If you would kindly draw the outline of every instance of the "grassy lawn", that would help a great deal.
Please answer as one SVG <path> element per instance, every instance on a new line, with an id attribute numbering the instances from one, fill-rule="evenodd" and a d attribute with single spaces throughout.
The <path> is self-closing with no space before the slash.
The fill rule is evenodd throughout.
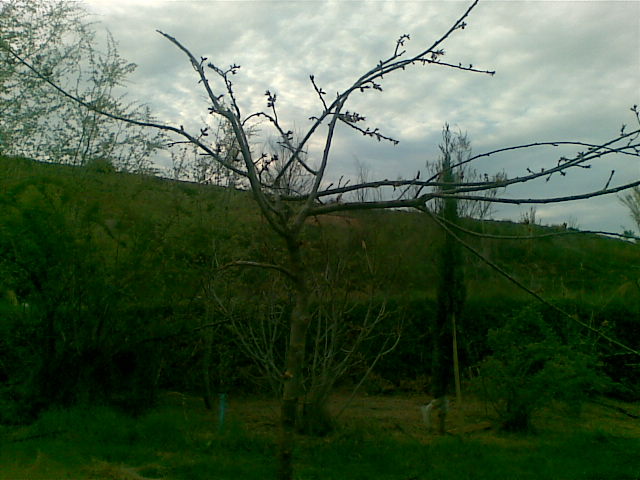
<path id="1" fill-rule="evenodd" d="M 357 479 L 437 480 L 482 479 L 603 479 L 620 480 L 640 479 L 640 422 L 614 410 L 591 405 L 580 418 L 558 415 L 544 422 L 537 433 L 523 435 L 501 434 L 470 415 L 453 414 L 449 434 L 441 438 L 430 436 L 419 422 L 409 398 L 365 397 L 358 400 L 342 419 L 341 425 L 332 435 L 322 438 L 300 438 L 296 455 L 297 477 L 302 480 Z M 237 399 L 231 408 L 224 428 L 219 428 L 215 414 L 207 413 L 195 399 L 166 403 L 140 418 L 132 419 L 109 409 L 97 407 L 48 412 L 30 427 L 3 427 L 0 448 L 0 479 L 230 479 L 266 479 L 275 477 L 275 427 L 273 402 Z"/>

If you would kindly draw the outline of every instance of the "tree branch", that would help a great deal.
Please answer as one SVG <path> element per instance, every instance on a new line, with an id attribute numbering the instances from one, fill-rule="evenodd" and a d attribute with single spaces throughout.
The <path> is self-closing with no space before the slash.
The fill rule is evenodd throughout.
<path id="1" fill-rule="evenodd" d="M 502 235 L 490 234 L 474 231 L 463 227 L 458 224 L 451 222 L 440 216 L 437 217 L 449 227 L 456 229 L 466 234 L 480 238 L 503 240 L 531 240 L 570 235 L 598 235 L 616 237 L 625 240 L 631 239 L 640 241 L 640 237 L 613 232 L 593 230 L 585 230 L 569 229 L 560 231 L 531 235 Z"/>
<path id="2" fill-rule="evenodd" d="M 580 163 L 595 159 L 610 153 L 620 153 L 636 157 L 640 156 L 637 149 L 640 145 L 628 145 L 617 148 L 610 148 L 609 146 L 621 140 L 636 136 L 640 133 L 640 129 L 619 136 L 600 145 L 574 141 L 559 141 L 537 142 L 502 148 L 472 156 L 461 162 L 453 164 L 451 168 L 457 168 L 481 158 L 490 156 L 504 152 L 542 146 L 558 146 L 562 145 L 583 146 L 588 148 L 589 155 L 597 153 L 597 156 L 578 156 L 573 160 L 566 159 L 562 157 L 558 160 L 558 165 L 551 169 L 536 174 L 523 177 L 517 177 L 527 181 L 530 179 L 555 173 Z M 438 172 L 426 181 L 428 182 L 436 180 L 442 172 Z M 628 152 L 625 150 L 636 150 L 633 152 Z M 603 152 L 597 152 L 602 149 L 606 150 Z"/>
<path id="3" fill-rule="evenodd" d="M 471 195 L 461 195 L 455 192 L 451 194 L 436 192 L 428 195 L 432 198 L 454 198 L 462 200 L 469 200 L 496 203 L 519 204 L 539 204 L 558 203 L 591 198 L 620 192 L 640 185 L 640 181 L 635 181 L 618 187 L 605 189 L 586 193 L 559 197 L 541 198 L 517 198 L 513 199 L 507 198 L 477 196 Z"/>
<path id="4" fill-rule="evenodd" d="M 18 54 L 4 41 L 0 41 L 0 47 L 10 55 L 61 94 L 66 97 L 91 111 L 115 120 L 122 121 L 134 125 L 153 128 L 174 133 L 185 137 L 190 143 L 199 147 L 218 162 L 233 172 L 243 177 L 247 177 L 247 173 L 227 162 L 214 151 L 185 130 L 182 126 L 179 128 L 168 125 L 153 122 L 137 120 L 108 112 L 91 103 L 87 102 L 65 90 L 52 81 L 48 76 L 43 74 Z"/>
<path id="5" fill-rule="evenodd" d="M 296 276 L 289 270 L 279 265 L 252 261 L 234 261 L 223 265 L 217 268 L 220 270 L 226 269 L 232 267 L 248 266 L 266 269 L 270 269 L 278 271 L 293 280 L 296 280 Z"/>
<path id="6" fill-rule="evenodd" d="M 595 333 L 609 342 L 618 346 L 630 353 L 640 356 L 640 351 L 634 349 L 605 334 L 599 330 L 584 322 L 576 316 L 570 314 L 564 310 L 548 301 L 532 290 L 527 287 L 496 264 L 484 256 L 480 252 L 464 241 L 457 235 L 444 223 L 428 209 L 420 209 L 429 215 L 435 221 L 453 238 L 465 248 L 482 261 L 512 283 L 544 304 L 583 327 Z"/>

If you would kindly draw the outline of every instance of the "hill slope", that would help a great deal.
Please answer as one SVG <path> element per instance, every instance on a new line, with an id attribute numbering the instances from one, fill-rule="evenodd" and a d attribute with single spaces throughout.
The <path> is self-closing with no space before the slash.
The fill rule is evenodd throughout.
<path id="1" fill-rule="evenodd" d="M 0 378 L 22 386 L 36 382 L 28 400 L 11 393 L 10 397 L 34 408 L 42 401 L 72 402 L 86 384 L 89 396 L 111 395 L 114 402 L 130 402 L 132 407 L 149 404 L 145 396 L 159 385 L 175 388 L 190 388 L 201 383 L 201 365 L 211 344 L 220 368 L 211 377 L 226 389 L 241 377 L 259 375 L 225 330 L 218 329 L 212 338 L 206 325 L 216 325 L 228 314 L 251 321 L 285 321 L 289 286 L 276 271 L 251 268 L 218 268 L 239 259 L 279 264 L 284 258 L 283 246 L 259 214 L 248 192 L 85 168 L 36 163 L 26 159 L 0 158 L 0 316 L 8 320 L 0 323 Z M 404 334 L 398 348 L 375 367 L 380 375 L 417 377 L 424 369 L 429 353 L 429 319 L 433 316 L 438 243 L 443 233 L 426 214 L 401 211 L 369 211 L 309 219 L 304 238 L 305 259 L 318 274 L 312 281 L 325 286 L 334 300 L 343 294 L 354 307 L 345 307 L 350 321 L 367 312 L 368 306 L 387 304 L 388 322 L 404 317 Z M 590 234 L 571 234 L 559 228 L 463 219 L 463 228 L 495 236 L 527 236 L 557 232 L 562 235 L 533 239 L 484 238 L 462 232 L 459 236 L 474 250 L 539 295 L 632 346 L 640 346 L 640 248 L 634 244 Z M 459 323 L 462 366 L 473 366 L 487 353 L 486 332 L 502 324 L 505 317 L 533 301 L 530 296 L 469 251 L 464 252 L 468 301 Z M 622 382 L 625 375 L 635 382 L 629 358 L 607 350 L 606 363 Z M 540 306 L 562 335 L 575 331 L 574 322 Z M 383 331 L 394 331 L 392 323 L 386 323 Z"/>

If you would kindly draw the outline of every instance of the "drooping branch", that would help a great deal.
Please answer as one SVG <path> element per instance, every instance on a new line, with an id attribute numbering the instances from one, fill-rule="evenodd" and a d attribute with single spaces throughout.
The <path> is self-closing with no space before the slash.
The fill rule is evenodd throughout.
<path id="1" fill-rule="evenodd" d="M 98 104 L 86 101 L 60 87 L 46 75 L 38 70 L 29 62 L 16 52 L 5 42 L 0 39 L 0 48 L 2 49 L 31 71 L 40 79 L 48 84 L 63 96 L 96 113 L 112 119 L 139 126 L 152 128 L 173 133 L 186 138 L 189 143 L 197 146 L 226 168 L 243 177 L 247 176 L 246 172 L 239 169 L 224 159 L 208 146 L 197 138 L 197 136 L 189 134 L 181 125 L 179 128 L 173 126 L 155 122 L 138 120 L 120 115 L 114 114 L 101 108 Z"/>
<path id="2" fill-rule="evenodd" d="M 476 231 L 463 227 L 459 224 L 450 222 L 441 217 L 437 217 L 449 227 L 469 235 L 481 238 L 503 240 L 534 240 L 553 237 L 557 237 L 571 235 L 597 235 L 613 237 L 625 240 L 635 240 L 640 241 L 640 237 L 632 235 L 606 231 L 594 230 L 562 229 L 564 230 L 538 234 L 524 235 L 504 235 L 490 234 Z"/>
<path id="3" fill-rule="evenodd" d="M 479 251 L 463 240 L 450 229 L 448 225 L 441 221 L 442 220 L 427 209 L 420 209 L 426 213 L 436 222 L 461 245 L 479 259 L 508 280 L 512 283 L 550 308 L 583 327 L 595 333 L 609 342 L 621 348 L 630 353 L 640 356 L 640 351 L 626 345 L 611 337 L 594 327 L 579 319 L 576 315 L 572 315 L 563 309 L 550 302 L 540 295 L 527 287 L 499 266 L 480 253 Z"/>

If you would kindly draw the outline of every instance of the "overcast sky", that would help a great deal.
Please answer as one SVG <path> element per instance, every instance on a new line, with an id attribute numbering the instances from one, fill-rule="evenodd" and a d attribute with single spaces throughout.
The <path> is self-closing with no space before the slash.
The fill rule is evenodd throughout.
<path id="1" fill-rule="evenodd" d="M 356 159 L 368 166 L 372 179 L 410 177 L 436 157 L 444 122 L 468 134 L 475 153 L 536 141 L 572 140 L 596 143 L 615 137 L 623 123 L 634 124 L 630 106 L 640 103 L 640 1 L 498 1 L 484 0 L 471 12 L 466 29 L 457 31 L 445 44 L 446 61 L 496 71 L 495 77 L 434 66 L 416 66 L 383 79 L 383 91 L 356 95 L 346 107 L 367 117 L 368 124 L 401 141 L 398 146 L 378 142 L 342 128 L 335 142 L 329 178 L 356 176 Z M 235 62 L 242 67 L 235 79 L 235 90 L 244 114 L 265 109 L 265 89 L 278 93 L 279 116 L 288 129 L 304 131 L 309 125 L 308 117 L 319 114 L 321 107 L 309 81 L 310 73 L 328 94 L 346 89 L 356 78 L 390 55 L 400 34 L 411 34 L 407 54 L 415 53 L 441 36 L 465 10 L 470 2 L 446 1 L 337 1 L 253 1 L 85 0 L 90 12 L 113 33 L 122 56 L 139 65 L 129 84 L 129 97 L 150 104 L 159 119 L 174 125 L 197 126 L 208 108 L 194 73 L 184 55 L 154 31 L 158 28 L 176 37 L 198 57 L 205 56 L 223 68 Z M 616 170 L 612 185 L 625 183 L 640 178 L 640 162 L 631 158 L 610 158 L 589 170 L 574 171 L 563 177 L 508 192 L 511 196 L 557 195 L 596 190 L 604 187 L 612 169 Z M 633 225 L 628 213 L 615 196 L 554 206 L 537 206 L 537 216 L 545 223 L 577 223 L 580 228 L 619 231 Z M 491 174 L 503 170 L 510 176 L 525 174 L 527 168 L 552 167 L 563 152 L 555 148 L 491 157 L 475 165 L 478 170 Z M 520 217 L 516 209 L 499 206 L 494 218 Z"/>

